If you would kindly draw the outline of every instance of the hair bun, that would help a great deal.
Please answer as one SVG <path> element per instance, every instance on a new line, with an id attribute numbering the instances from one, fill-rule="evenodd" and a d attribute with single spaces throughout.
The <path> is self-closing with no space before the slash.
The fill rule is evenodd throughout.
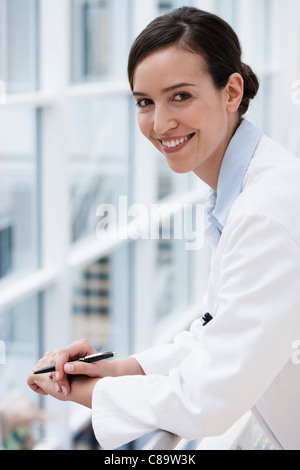
<path id="1" fill-rule="evenodd" d="M 243 114 L 245 114 L 249 108 L 250 102 L 257 94 L 259 89 L 259 82 L 258 78 L 251 68 L 251 67 L 244 63 L 242 63 L 242 67 L 241 74 L 243 78 L 244 82 L 244 94 L 239 110 Z"/>

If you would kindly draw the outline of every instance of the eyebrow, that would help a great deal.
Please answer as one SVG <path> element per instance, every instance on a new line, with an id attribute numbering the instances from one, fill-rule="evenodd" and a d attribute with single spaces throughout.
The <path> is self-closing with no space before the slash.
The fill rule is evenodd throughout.
<path id="1" fill-rule="evenodd" d="M 163 89 L 161 93 L 164 94 L 170 91 L 176 90 L 176 89 L 188 86 L 195 86 L 195 85 L 190 83 L 184 82 L 183 82 L 171 86 L 164 89 Z M 133 96 L 147 96 L 147 93 L 140 92 L 136 91 L 133 91 Z"/>

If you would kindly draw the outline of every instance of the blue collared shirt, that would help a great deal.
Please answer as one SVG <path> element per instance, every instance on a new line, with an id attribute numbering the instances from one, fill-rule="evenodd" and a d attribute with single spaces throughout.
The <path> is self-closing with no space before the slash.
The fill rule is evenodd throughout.
<path id="1" fill-rule="evenodd" d="M 217 192 L 211 189 L 206 206 L 206 210 L 209 222 L 213 225 L 220 236 L 226 223 L 231 206 L 242 191 L 244 179 L 253 156 L 262 135 L 262 132 L 256 128 L 253 124 L 246 120 L 243 120 L 231 140 L 225 153 L 221 167 L 218 180 Z"/>

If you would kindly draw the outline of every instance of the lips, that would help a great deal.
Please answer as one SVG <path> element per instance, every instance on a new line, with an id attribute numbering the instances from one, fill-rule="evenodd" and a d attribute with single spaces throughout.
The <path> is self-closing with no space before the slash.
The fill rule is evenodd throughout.
<path id="1" fill-rule="evenodd" d="M 188 135 L 175 137 L 166 138 L 159 141 L 163 147 L 163 150 L 169 153 L 171 152 L 175 152 L 181 150 L 187 143 L 190 140 L 194 137 L 195 133 L 193 133 Z"/>

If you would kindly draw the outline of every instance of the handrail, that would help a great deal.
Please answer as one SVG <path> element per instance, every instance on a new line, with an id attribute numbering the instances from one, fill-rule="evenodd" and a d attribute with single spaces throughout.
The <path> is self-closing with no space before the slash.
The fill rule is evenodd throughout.
<path id="1" fill-rule="evenodd" d="M 142 450 L 174 450 L 178 444 L 181 440 L 181 437 L 163 430 L 157 430 L 145 445 Z"/>
<path id="2" fill-rule="evenodd" d="M 275 447 L 268 437 L 260 427 L 254 415 L 249 411 L 244 415 L 230 428 L 223 434 L 219 436 L 209 437 L 204 438 L 195 443 L 195 449 L 200 450 L 257 450 L 264 449 L 273 450 Z M 148 441 L 143 448 L 143 450 L 175 450 L 181 440 L 184 445 L 184 439 L 183 439 L 177 435 L 161 430 L 157 430 Z"/>

